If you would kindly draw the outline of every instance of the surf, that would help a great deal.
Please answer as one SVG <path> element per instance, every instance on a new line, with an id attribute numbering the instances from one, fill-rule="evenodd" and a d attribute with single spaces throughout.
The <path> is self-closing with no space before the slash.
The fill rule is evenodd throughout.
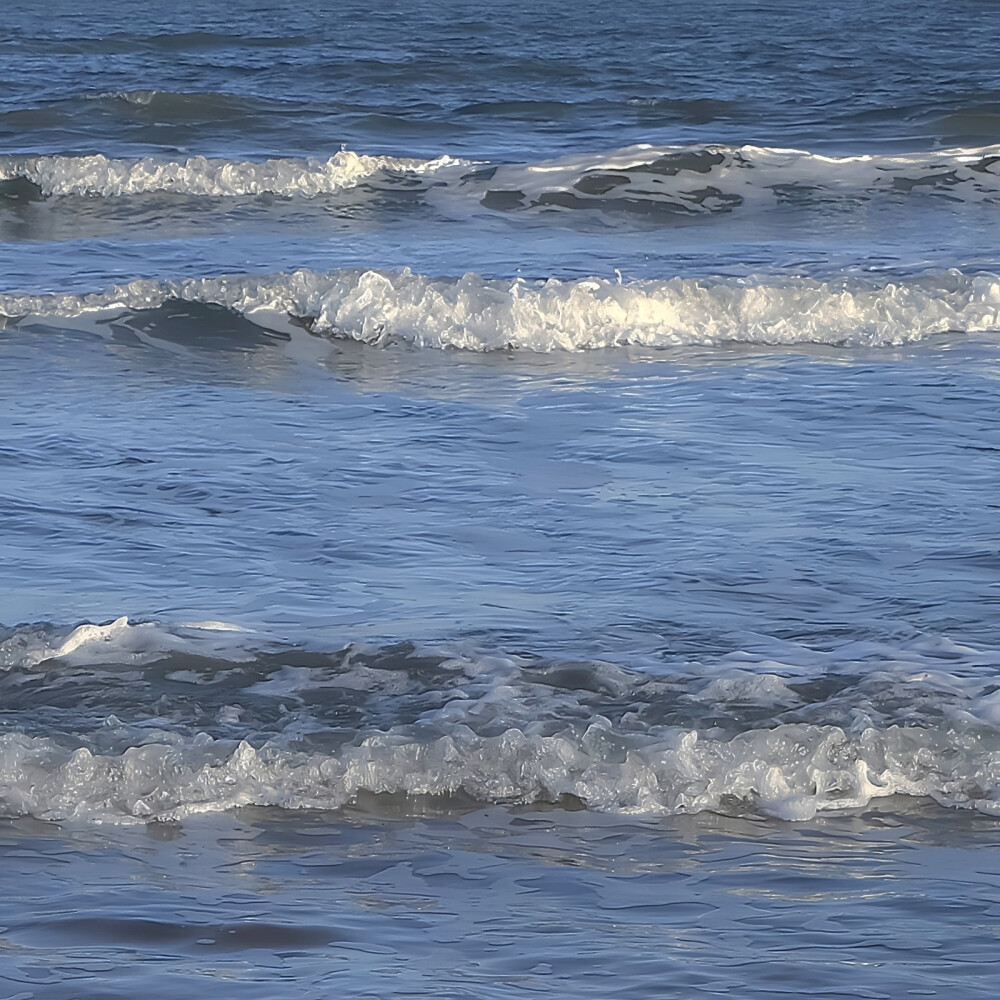
<path id="1" fill-rule="evenodd" d="M 7 324 L 85 320 L 98 329 L 116 316 L 164 309 L 174 302 L 220 307 L 282 334 L 307 330 L 317 336 L 383 346 L 400 343 L 418 348 L 478 351 L 517 350 L 545 353 L 633 346 L 651 347 L 719 346 L 731 343 L 779 346 L 822 344 L 850 347 L 886 347 L 918 342 L 943 333 L 974 334 L 1000 330 L 1000 274 L 956 270 L 890 279 L 852 275 L 827 280 L 763 276 L 748 278 L 718 277 L 623 281 L 601 278 L 490 279 L 471 272 L 454 278 L 418 274 L 405 267 L 400 271 L 345 269 L 328 272 L 299 271 L 260 276 L 235 275 L 175 280 L 138 280 L 90 295 L 0 295 L 0 314 Z"/>
<path id="2" fill-rule="evenodd" d="M 683 145 L 639 144 L 605 152 L 579 151 L 540 161 L 475 160 L 441 152 L 431 158 L 365 154 L 343 148 L 328 158 L 275 157 L 258 161 L 205 157 L 120 159 L 100 153 L 85 155 L 0 156 L 0 182 L 30 182 L 44 198 L 88 197 L 117 198 L 159 192 L 201 197 L 245 197 L 266 194 L 313 199 L 394 175 L 424 180 L 436 199 L 470 200 L 495 211 L 590 209 L 684 215 L 729 213 L 741 207 L 821 205 L 830 202 L 928 195 L 956 202 L 1000 203 L 1000 145 L 893 154 L 870 152 L 848 155 L 831 155 L 799 149 L 710 143 Z M 137 108 L 166 99 L 156 91 L 125 95 Z"/>

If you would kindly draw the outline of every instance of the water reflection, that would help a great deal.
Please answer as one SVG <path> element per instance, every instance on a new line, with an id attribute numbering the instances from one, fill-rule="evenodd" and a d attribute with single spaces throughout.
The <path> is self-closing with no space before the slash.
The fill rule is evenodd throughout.
<path id="1" fill-rule="evenodd" d="M 828 975 L 853 996 L 935 990 L 954 996 L 976 996 L 991 972 L 996 933 L 991 914 L 1000 893 L 1000 840 L 994 823 L 917 804 L 791 825 L 708 816 L 652 822 L 602 818 L 586 813 L 480 810 L 402 819 L 373 801 L 372 811 L 337 815 L 256 810 L 190 822 L 180 829 L 61 829 L 25 820 L 4 823 L 0 833 L 4 870 L 18 877 L 0 906 L 7 948 L 0 975 L 62 1000 L 93 990 L 137 989 L 159 997 L 183 983 L 208 997 L 226 995 L 219 979 L 259 995 L 306 996 L 334 982 L 339 991 L 394 989 L 404 976 L 408 995 L 508 997 L 513 990 L 606 997 L 609 989 L 631 996 L 662 996 L 664 987 L 771 996 Z M 118 914 L 88 918 L 88 892 L 119 892 Z"/>

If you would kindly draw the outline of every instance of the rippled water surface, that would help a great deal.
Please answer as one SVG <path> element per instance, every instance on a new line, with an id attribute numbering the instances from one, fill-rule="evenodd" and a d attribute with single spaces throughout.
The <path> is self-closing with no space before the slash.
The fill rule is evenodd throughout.
<path id="1" fill-rule="evenodd" d="M 1000 872 L 995 825 L 961 824 L 967 851 L 952 846 L 956 825 L 936 814 L 898 818 L 878 812 L 777 829 L 748 820 L 702 817 L 666 823 L 608 821 L 587 813 L 510 813 L 496 808 L 456 816 L 400 820 L 387 811 L 342 817 L 251 812 L 187 828 L 66 832 L 21 820 L 0 829 L 4 864 L 32 893 L 8 895 L 1 908 L 16 993 L 62 998 L 133 995 L 154 977 L 158 997 L 190 992 L 263 997 L 442 995 L 461 997 L 586 996 L 812 995 L 817 977 L 830 981 L 827 996 L 986 996 L 993 977 Z M 102 901 L 113 894 L 119 903 L 113 911 Z"/>
<path id="2" fill-rule="evenodd" d="M 177 13 L 130 0 L 110 12 L 9 3 L 0 34 L 0 402 L 0 997 L 87 1000 L 133 997 L 578 997 L 994 996 L 1000 800 L 999 544 L 1000 98 L 991 2 L 906 3 L 581 5 L 188 5 Z"/>

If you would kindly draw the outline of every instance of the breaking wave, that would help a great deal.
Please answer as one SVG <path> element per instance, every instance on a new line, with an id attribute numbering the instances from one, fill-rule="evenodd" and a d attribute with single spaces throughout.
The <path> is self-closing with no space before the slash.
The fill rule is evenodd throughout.
<path id="1" fill-rule="evenodd" d="M 640 144 L 608 154 L 568 157 L 532 164 L 507 164 L 478 167 L 463 176 L 462 183 L 477 191 L 484 206 L 500 210 L 595 208 L 681 216 L 728 213 L 742 206 L 808 205 L 925 193 L 953 200 L 1000 204 L 1000 146 L 897 155 L 827 156 L 794 149 L 713 145 L 655 147 Z"/>
<path id="2" fill-rule="evenodd" d="M 10 723 L 0 739 L 0 815 L 112 822 L 166 820 L 253 804 L 293 808 L 340 808 L 364 793 L 455 797 L 477 803 L 561 803 L 626 814 L 663 815 L 704 811 L 762 813 L 793 821 L 895 795 L 929 797 L 944 805 L 1000 815 L 1000 716 L 995 688 L 1000 657 L 938 639 L 894 649 L 856 644 L 828 655 L 804 650 L 779 658 L 738 653 L 714 663 L 680 663 L 662 675 L 648 675 L 603 662 L 551 662 L 454 650 L 349 647 L 336 653 L 317 653 L 273 643 L 222 622 L 174 626 L 122 620 L 103 625 L 23 626 L 0 633 L 0 683 Z"/>
<path id="3" fill-rule="evenodd" d="M 1000 329 L 1000 275 L 949 271 L 885 281 L 853 276 L 832 280 L 793 278 L 677 278 L 655 281 L 487 279 L 471 273 L 458 278 L 429 277 L 406 269 L 396 272 L 352 269 L 321 273 L 304 270 L 261 277 L 239 276 L 164 281 L 139 280 L 91 295 L 0 296 L 0 315 L 11 321 L 87 318 L 95 323 L 128 313 L 159 309 L 177 302 L 223 307 L 269 328 L 285 331 L 304 326 L 314 334 L 372 344 L 405 343 L 418 347 L 487 350 L 573 351 L 628 345 L 660 347 L 738 343 L 777 345 L 814 343 L 847 346 L 897 346 L 947 332 L 976 333 Z"/>
<path id="4" fill-rule="evenodd" d="M 339 192 L 380 176 L 394 174 L 423 175 L 457 163 L 448 156 L 430 160 L 361 155 L 344 149 L 328 159 L 277 158 L 261 162 L 191 157 L 183 161 L 152 158 L 137 160 L 108 159 L 105 155 L 0 157 L 0 195 L 4 185 L 13 187 L 17 197 L 24 198 L 23 185 L 31 185 L 38 197 L 71 196 L 118 197 L 159 192 L 198 196 L 224 197 L 266 195 L 309 197 Z"/>
<path id="5" fill-rule="evenodd" d="M 22 182 L 34 185 L 39 197 L 80 195 L 111 198 L 154 192 L 221 197 L 269 194 L 304 197 L 335 193 L 381 174 L 401 173 L 412 178 L 433 173 L 433 198 L 470 200 L 497 211 L 585 209 L 670 216 L 728 213 L 742 207 L 805 206 L 925 194 L 957 202 L 1000 204 L 1000 146 L 890 155 L 829 156 L 793 149 L 708 144 L 691 146 L 632 146 L 608 153 L 576 153 L 540 162 L 469 162 L 443 155 L 432 160 L 366 155 L 344 150 L 328 159 L 277 158 L 259 162 L 192 157 L 185 160 L 150 158 L 135 160 L 108 159 L 105 155 L 0 157 L 0 183 Z M 133 108 L 183 116 L 203 102 L 202 115 L 244 113 L 244 100 L 146 91 L 96 95 Z"/>

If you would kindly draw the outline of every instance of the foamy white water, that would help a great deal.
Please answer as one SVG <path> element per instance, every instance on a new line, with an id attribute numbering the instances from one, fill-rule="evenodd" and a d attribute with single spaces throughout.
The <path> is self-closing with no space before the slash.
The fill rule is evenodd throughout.
<path id="1" fill-rule="evenodd" d="M 786 662 L 738 653 L 652 677 L 603 663 L 537 665 L 523 659 L 427 649 L 407 652 L 358 648 L 324 656 L 300 653 L 220 622 L 167 628 L 120 618 L 106 625 L 81 624 L 62 638 L 38 627 L 17 629 L 0 644 L 6 684 L 14 693 L 26 682 L 52 689 L 69 677 L 84 701 L 114 673 L 121 674 L 116 696 L 104 699 L 105 718 L 84 714 L 74 725 L 66 717 L 60 737 L 0 735 L 0 811 L 3 815 L 116 823 L 168 821 L 250 805 L 300 809 L 340 809 L 364 794 L 455 797 L 486 805 L 579 803 L 598 812 L 645 817 L 737 810 L 802 821 L 824 812 L 858 809 L 884 797 L 911 796 L 992 815 L 1000 813 L 1000 784 L 996 781 L 1000 736 L 994 687 L 1000 654 L 945 644 L 892 648 L 858 644 L 851 657 L 808 655 Z M 341 726 L 335 751 L 316 749 L 330 740 L 327 712 L 346 701 L 356 706 L 354 727 Z M 157 697 L 158 716 L 146 719 L 142 698 Z M 207 679 L 228 679 L 212 693 L 198 691 Z M 708 718 L 715 723 L 700 733 L 694 722 Z"/>
<path id="2" fill-rule="evenodd" d="M 374 344 L 399 341 L 421 347 L 475 350 L 522 349 L 538 352 L 583 350 L 628 345 L 652 347 L 716 345 L 728 342 L 785 345 L 811 343 L 865 346 L 901 345 L 943 333 L 978 333 L 1000 329 L 1000 278 L 995 274 L 932 274 L 899 280 L 843 279 L 836 281 L 755 279 L 675 279 L 621 283 L 598 278 L 577 281 L 550 279 L 542 282 L 489 280 L 472 273 L 453 279 L 432 278 L 405 270 L 395 273 L 352 270 L 325 274 L 307 271 L 253 278 L 240 276 L 174 281 L 138 281 L 90 296 L 0 296 L 0 314 L 10 319 L 53 320 L 90 316 L 105 319 L 125 312 L 156 309 L 172 300 L 222 306 L 266 325 L 278 317 L 304 321 L 312 332 Z"/>
<path id="3" fill-rule="evenodd" d="M 745 203 L 770 207 L 832 197 L 859 198 L 929 194 L 960 202 L 995 203 L 1000 196 L 1000 145 L 904 154 L 835 156 L 803 150 L 752 146 L 640 144 L 604 153 L 575 153 L 537 162 L 476 164 L 444 153 L 429 159 L 366 155 L 345 149 L 326 159 L 272 158 L 259 162 L 194 156 L 181 160 L 148 157 L 137 160 L 111 159 L 104 155 L 0 157 L 0 181 L 21 179 L 37 186 L 42 197 L 84 196 L 114 198 L 160 191 L 198 197 L 225 197 L 269 194 L 306 198 L 335 193 L 390 174 L 434 177 L 437 198 L 476 198 L 490 208 L 638 208 L 645 205 L 683 213 L 728 212 Z M 132 104 L 149 105 L 158 95 L 146 91 L 120 98 Z"/>
<path id="4" fill-rule="evenodd" d="M 192 196 L 229 197 L 268 194 L 308 198 L 338 192 L 387 173 L 428 174 L 440 168 L 457 166 L 448 155 L 429 160 L 394 157 L 362 155 L 343 149 L 327 159 L 269 159 L 262 162 L 235 161 L 194 156 L 181 161 L 163 160 L 150 157 L 136 161 L 110 159 L 102 154 L 84 156 L 0 157 L 0 180 L 22 179 L 37 186 L 42 196 L 84 196 L 113 198 L 157 192 L 167 192 Z"/>
<path id="5" fill-rule="evenodd" d="M 11 0 L 0 36 L 0 730 L 0 996 L 21 1000 L 394 998 L 805 996 L 994 998 L 999 874 L 1000 633 L 997 582 L 1000 79 L 989 13 L 981 2 L 654 5 L 613 11 L 596 3 L 385 8 L 353 3 L 171 9 L 125 0 L 100 12 Z"/>
<path id="6" fill-rule="evenodd" d="M 468 172 L 461 183 L 473 189 L 484 189 L 483 204 L 505 210 L 529 208 L 600 208 L 638 211 L 646 209 L 687 214 L 731 212 L 745 205 L 767 208 L 828 200 L 935 195 L 953 200 L 995 204 L 1000 196 L 1000 145 L 894 155 L 833 156 L 796 149 L 769 148 L 750 145 L 658 146 L 643 144 L 603 154 L 562 157 L 537 163 L 484 166 Z"/>

